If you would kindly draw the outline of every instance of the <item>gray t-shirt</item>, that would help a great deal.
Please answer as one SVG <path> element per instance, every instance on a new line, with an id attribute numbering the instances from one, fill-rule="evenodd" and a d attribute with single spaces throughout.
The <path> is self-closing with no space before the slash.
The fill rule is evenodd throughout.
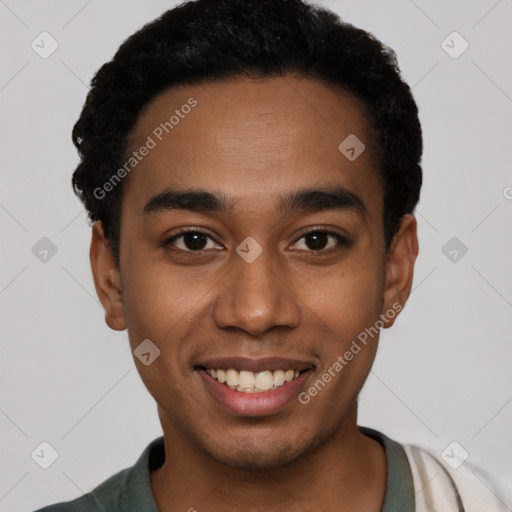
<path id="1" fill-rule="evenodd" d="M 164 438 L 160 437 L 152 441 L 145 449 L 133 467 L 125 469 L 113 475 L 90 492 L 72 501 L 63 502 L 40 509 L 37 512 L 158 512 L 150 484 L 150 472 L 163 465 L 165 458 Z M 415 512 L 415 502 L 412 475 L 406 455 L 401 445 L 379 432 L 365 427 L 358 427 L 361 432 L 377 441 L 384 447 L 387 460 L 387 480 L 385 498 L 381 512 Z"/>

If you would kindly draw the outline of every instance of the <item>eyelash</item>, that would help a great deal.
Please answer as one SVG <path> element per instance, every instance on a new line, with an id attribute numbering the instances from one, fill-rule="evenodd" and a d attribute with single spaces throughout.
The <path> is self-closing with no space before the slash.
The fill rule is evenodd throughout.
<path id="1" fill-rule="evenodd" d="M 301 234 L 299 238 L 296 239 L 293 245 L 297 244 L 301 240 L 309 235 L 316 234 L 324 234 L 332 237 L 337 241 L 337 246 L 326 249 L 317 249 L 319 250 L 308 249 L 307 252 L 314 254 L 327 254 L 345 247 L 349 247 L 351 245 L 351 241 L 344 236 L 324 228 L 314 228 Z M 206 232 L 198 228 L 186 228 L 164 241 L 163 245 L 166 247 L 172 246 L 175 241 L 180 238 L 189 233 L 192 233 L 206 235 L 211 240 L 218 244 L 218 242 Z M 194 253 L 200 253 L 208 249 L 196 250 L 173 248 L 172 250 Z"/>
<path id="2" fill-rule="evenodd" d="M 301 234 L 299 238 L 297 238 L 293 245 L 297 244 L 301 240 L 309 235 L 316 234 L 324 234 L 335 239 L 337 245 L 326 249 L 312 250 L 314 249 L 307 249 L 306 251 L 314 255 L 330 254 L 334 251 L 339 251 L 340 249 L 349 247 L 351 245 L 351 241 L 346 237 L 340 234 L 325 228 L 313 228 Z"/>

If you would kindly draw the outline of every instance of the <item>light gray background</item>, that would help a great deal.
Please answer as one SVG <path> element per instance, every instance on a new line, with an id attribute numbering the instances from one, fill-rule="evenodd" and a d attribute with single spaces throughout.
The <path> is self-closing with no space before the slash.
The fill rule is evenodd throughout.
<path id="1" fill-rule="evenodd" d="M 131 356 L 126 332 L 116 333 L 107 327 L 93 287 L 88 258 L 90 231 L 83 209 L 71 191 L 70 178 L 78 159 L 69 137 L 86 95 L 90 78 L 128 35 L 176 3 L 165 1 L 89 0 L 44 1 L 0 0 L 0 63 L 1 155 L 0 223 L 2 239 L 0 255 L 0 511 L 28 511 L 52 502 L 78 497 L 121 468 L 132 465 L 148 442 L 161 434 L 155 404 L 140 381 Z M 510 149 L 512 138 L 512 0 L 450 1 L 404 0 L 384 1 L 319 1 L 342 15 L 346 20 L 368 30 L 396 50 L 405 79 L 413 86 L 424 131 L 424 188 L 417 213 L 421 245 L 412 297 L 394 328 L 383 333 L 377 361 L 362 394 L 360 423 L 377 428 L 398 440 L 420 444 L 439 453 L 455 439 L 469 452 L 470 460 L 491 472 L 512 479 L 512 375 L 512 269 L 512 179 Z M 50 469 L 42 470 L 29 456 L 42 441 L 48 441 L 60 454 Z M 57 40 L 60 48 L 45 61 L 29 45 L 44 30 Z M 455 30 L 470 44 L 468 50 L 455 60 L 440 45 Z M 30 249 L 45 235 L 58 247 L 58 254 L 43 264 Z M 468 253 L 455 264 L 444 255 L 441 248 L 455 235 L 468 247 Z"/>

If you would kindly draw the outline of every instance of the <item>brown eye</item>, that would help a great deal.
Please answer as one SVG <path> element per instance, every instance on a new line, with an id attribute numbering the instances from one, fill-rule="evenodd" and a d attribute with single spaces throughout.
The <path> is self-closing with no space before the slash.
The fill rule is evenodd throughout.
<path id="1" fill-rule="evenodd" d="M 217 244 L 207 233 L 195 230 L 186 230 L 166 240 L 165 245 L 170 245 L 178 249 L 189 252 L 200 251 L 208 249 L 217 248 Z"/>
<path id="2" fill-rule="evenodd" d="M 187 249 L 194 250 L 200 250 L 204 249 L 207 243 L 208 237 L 201 233 L 187 233 L 182 235 L 183 239 L 183 243 Z"/>
<path id="3" fill-rule="evenodd" d="M 329 240 L 329 236 L 324 232 L 316 232 L 308 234 L 304 237 L 306 241 L 306 245 L 307 245 L 309 249 L 316 250 L 320 250 L 325 248 Z"/>
<path id="4" fill-rule="evenodd" d="M 304 235 L 294 243 L 295 249 L 317 252 L 349 246 L 349 241 L 343 236 L 331 231 L 323 230 L 315 230 L 304 234 Z"/>

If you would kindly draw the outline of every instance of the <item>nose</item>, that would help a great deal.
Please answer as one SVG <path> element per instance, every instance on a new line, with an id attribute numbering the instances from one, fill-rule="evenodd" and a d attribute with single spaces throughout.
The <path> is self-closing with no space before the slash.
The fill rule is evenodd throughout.
<path id="1" fill-rule="evenodd" d="M 260 336 L 270 329 L 277 327 L 295 328 L 300 324 L 301 316 L 300 302 L 292 288 L 292 284 L 286 281 L 285 273 L 279 271 L 277 265 L 273 264 L 264 251 L 255 261 L 248 263 L 238 256 L 234 255 L 235 262 L 231 272 L 226 275 L 212 304 L 212 313 L 215 324 L 220 328 L 237 328 L 242 329 L 253 336 Z"/>

